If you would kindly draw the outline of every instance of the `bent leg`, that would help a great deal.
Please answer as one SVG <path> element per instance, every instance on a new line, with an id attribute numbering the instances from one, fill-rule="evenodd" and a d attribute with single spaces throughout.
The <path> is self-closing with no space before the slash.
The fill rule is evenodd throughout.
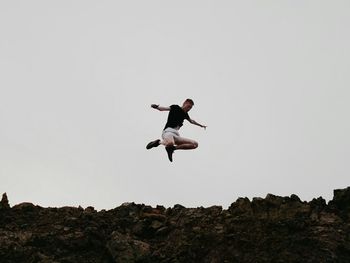
<path id="1" fill-rule="evenodd" d="M 175 137 L 173 133 L 169 132 L 163 132 L 162 137 L 163 141 L 161 141 L 161 145 L 162 143 L 165 147 L 168 157 L 171 163 L 173 160 L 172 155 L 173 155 L 175 148 L 174 143 L 175 145 Z"/>
<path id="2" fill-rule="evenodd" d="M 175 143 L 174 135 L 171 133 L 167 132 L 162 134 L 162 138 L 163 140 L 159 143 L 165 146 L 173 146 Z"/>
<path id="3" fill-rule="evenodd" d="M 194 140 L 186 138 L 180 137 L 175 137 L 175 138 L 176 149 L 187 150 L 196 149 L 198 146 L 198 142 L 197 142 Z"/>

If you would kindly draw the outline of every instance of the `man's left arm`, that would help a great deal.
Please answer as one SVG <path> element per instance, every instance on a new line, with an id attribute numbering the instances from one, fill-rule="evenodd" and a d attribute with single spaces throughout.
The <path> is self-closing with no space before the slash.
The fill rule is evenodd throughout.
<path id="1" fill-rule="evenodd" d="M 208 127 L 205 125 L 199 124 L 199 123 L 192 119 L 189 119 L 189 121 L 190 123 L 198 126 L 205 129 Z"/>

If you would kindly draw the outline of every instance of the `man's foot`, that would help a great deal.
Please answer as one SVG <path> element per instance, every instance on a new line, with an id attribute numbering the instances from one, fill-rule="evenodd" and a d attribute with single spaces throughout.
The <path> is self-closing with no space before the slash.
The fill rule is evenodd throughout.
<path id="1" fill-rule="evenodd" d="M 150 149 L 154 147 L 158 147 L 160 144 L 160 140 L 158 139 L 156 140 L 151 142 L 147 144 L 146 149 Z"/>
<path id="2" fill-rule="evenodd" d="M 173 161 L 172 158 L 173 153 L 175 150 L 176 149 L 175 146 L 171 145 L 172 146 L 166 146 L 165 148 L 167 152 L 168 156 L 168 157 L 171 163 Z"/>

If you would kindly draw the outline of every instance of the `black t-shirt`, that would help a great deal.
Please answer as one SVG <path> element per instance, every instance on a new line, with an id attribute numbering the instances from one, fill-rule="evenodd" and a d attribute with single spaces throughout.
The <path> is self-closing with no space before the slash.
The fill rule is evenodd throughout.
<path id="1" fill-rule="evenodd" d="M 187 112 L 184 111 L 180 106 L 176 105 L 171 105 L 170 108 L 170 113 L 169 111 L 167 122 L 164 129 L 165 129 L 169 127 L 173 128 L 180 127 L 184 124 L 183 123 L 184 119 L 190 120 L 190 118 Z"/>

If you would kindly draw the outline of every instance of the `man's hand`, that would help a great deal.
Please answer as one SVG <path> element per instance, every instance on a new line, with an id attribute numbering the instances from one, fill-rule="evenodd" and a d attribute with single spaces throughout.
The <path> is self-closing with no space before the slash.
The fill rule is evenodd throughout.
<path id="1" fill-rule="evenodd" d="M 151 107 L 155 109 L 158 109 L 159 105 L 155 104 L 152 104 Z"/>
<path id="2" fill-rule="evenodd" d="M 204 125 L 199 124 L 198 126 L 200 126 L 200 127 L 205 129 L 205 131 L 207 127 L 208 126 Z"/>

